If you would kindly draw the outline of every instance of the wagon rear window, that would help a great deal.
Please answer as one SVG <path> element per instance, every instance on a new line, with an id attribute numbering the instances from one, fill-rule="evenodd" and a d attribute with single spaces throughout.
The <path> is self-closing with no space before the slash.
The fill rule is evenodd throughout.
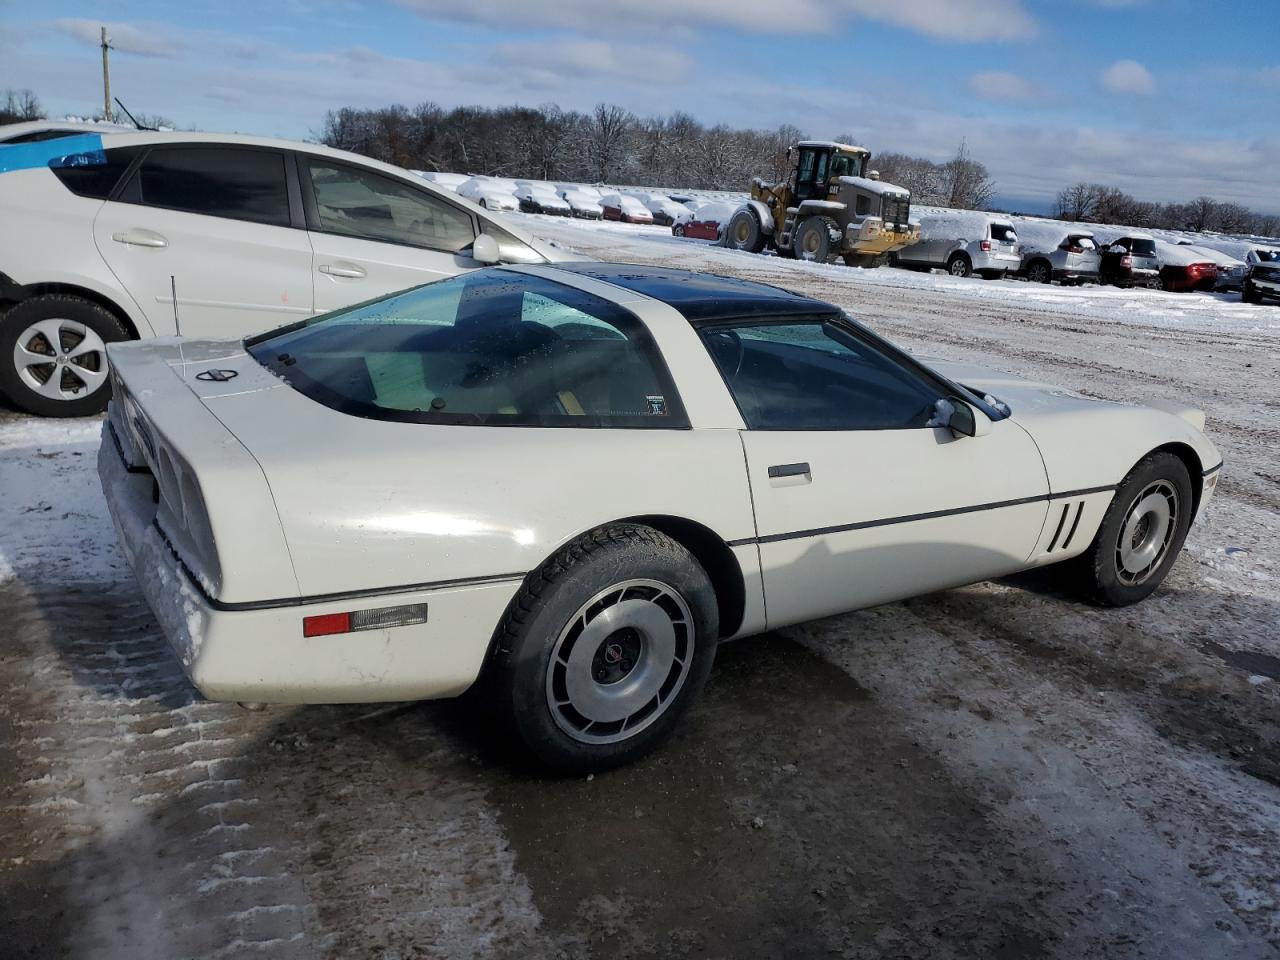
<path id="1" fill-rule="evenodd" d="M 378 419 L 475 425 L 682 428 L 689 426 L 668 372 L 646 328 L 636 317 L 609 301 L 548 280 L 503 270 L 480 270 L 338 312 L 249 341 L 250 353 L 301 392 L 342 412 Z"/>

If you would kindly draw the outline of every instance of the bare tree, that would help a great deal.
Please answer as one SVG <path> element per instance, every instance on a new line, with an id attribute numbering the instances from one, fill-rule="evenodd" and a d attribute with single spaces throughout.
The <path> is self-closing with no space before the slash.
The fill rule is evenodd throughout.
<path id="1" fill-rule="evenodd" d="M 594 179 L 599 182 L 614 182 L 623 168 L 626 154 L 626 142 L 629 131 L 635 118 L 621 107 L 602 103 L 597 105 L 593 113 L 588 146 L 588 155 L 594 174 Z"/>
<path id="2" fill-rule="evenodd" d="M 963 138 L 955 154 L 943 167 L 944 187 L 948 195 L 946 206 L 961 209 L 985 209 L 994 194 L 995 185 L 984 165 L 971 158 L 966 142 Z"/>
<path id="3" fill-rule="evenodd" d="M 33 92 L 29 89 L 18 90 L 8 89 L 4 91 L 4 97 L 0 105 L 0 124 L 20 122 L 43 119 L 45 114 Z"/>

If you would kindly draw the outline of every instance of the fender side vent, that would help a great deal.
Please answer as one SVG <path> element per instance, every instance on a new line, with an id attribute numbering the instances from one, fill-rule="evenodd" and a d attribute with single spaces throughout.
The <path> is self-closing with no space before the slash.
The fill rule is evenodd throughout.
<path id="1" fill-rule="evenodd" d="M 1055 532 L 1046 552 L 1052 552 L 1056 549 L 1066 550 L 1070 545 L 1081 520 L 1084 504 L 1082 501 L 1063 503 Z M 1074 506 L 1074 515 L 1068 528 L 1067 523 L 1073 512 Z M 1059 547 L 1059 541 L 1066 529 L 1066 534 Z"/>

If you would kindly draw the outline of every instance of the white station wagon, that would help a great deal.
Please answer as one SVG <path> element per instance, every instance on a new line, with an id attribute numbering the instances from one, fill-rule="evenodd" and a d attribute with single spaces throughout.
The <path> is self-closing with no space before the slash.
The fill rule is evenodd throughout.
<path id="1" fill-rule="evenodd" d="M 216 700 L 300 703 L 454 697 L 479 682 L 531 752 L 560 769 L 592 770 L 638 757 L 668 733 L 704 684 L 718 641 L 1061 561 L 1062 577 L 1104 605 L 1140 601 L 1161 583 L 1216 485 L 1221 457 L 1203 433 L 1204 415 L 1103 402 L 985 370 L 919 363 L 830 305 L 760 284 L 647 266 L 586 263 L 495 268 L 469 273 L 242 341 L 170 340 L 111 346 L 115 388 L 100 454 L 101 479 L 121 541 L 153 610 L 197 689 Z"/>

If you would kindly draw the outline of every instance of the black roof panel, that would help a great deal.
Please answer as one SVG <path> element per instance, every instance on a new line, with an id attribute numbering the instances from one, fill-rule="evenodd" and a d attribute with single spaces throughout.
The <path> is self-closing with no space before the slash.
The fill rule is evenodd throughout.
<path id="1" fill-rule="evenodd" d="M 674 307 L 692 322 L 732 318 L 803 313 L 839 313 L 838 308 L 828 303 L 806 297 L 763 283 L 665 267 L 591 261 L 587 262 L 551 264 L 552 268 L 600 280 L 664 302 Z"/>

